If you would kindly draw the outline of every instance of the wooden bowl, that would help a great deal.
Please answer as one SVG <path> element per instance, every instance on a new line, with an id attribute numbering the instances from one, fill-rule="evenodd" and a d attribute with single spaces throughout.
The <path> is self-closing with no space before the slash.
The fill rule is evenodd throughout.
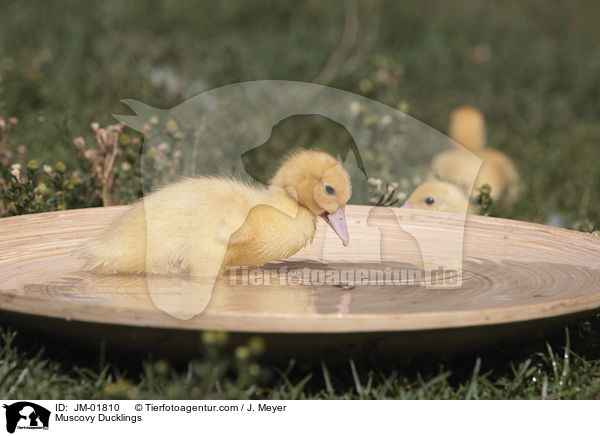
<path id="1" fill-rule="evenodd" d="M 242 276 L 227 274 L 217 282 L 206 312 L 186 321 L 172 317 L 154 306 L 145 275 L 97 275 L 83 270 L 83 262 L 71 253 L 79 244 L 103 231 L 125 208 L 119 207 L 84 209 L 19 216 L 0 219 L 0 313 L 5 322 L 87 342 L 101 339 L 131 348 L 153 349 L 185 354 L 196 353 L 201 345 L 200 335 L 203 330 L 228 330 L 238 342 L 257 332 L 265 337 L 272 351 L 295 353 L 345 349 L 354 353 L 366 347 L 405 352 L 440 351 L 474 347 L 509 337 L 527 335 L 569 319 L 595 312 L 600 306 L 600 239 L 592 235 L 525 222 L 474 216 L 464 217 L 447 213 L 348 205 L 347 214 L 351 245 L 345 248 L 320 222 L 313 244 L 291 258 L 239 273 L 251 275 L 254 284 L 241 284 Z M 431 243 L 441 249 L 461 238 L 464 228 L 464 253 L 461 287 L 428 287 L 417 281 L 406 285 L 369 279 L 353 287 L 321 282 L 306 284 L 279 280 L 283 273 L 311 271 L 420 269 L 420 247 Z M 164 277 L 164 298 L 169 298 L 169 289 L 188 280 L 184 277 Z M 369 219 L 375 210 L 378 219 L 374 228 Z M 267 276 L 276 278 L 265 283 Z"/>

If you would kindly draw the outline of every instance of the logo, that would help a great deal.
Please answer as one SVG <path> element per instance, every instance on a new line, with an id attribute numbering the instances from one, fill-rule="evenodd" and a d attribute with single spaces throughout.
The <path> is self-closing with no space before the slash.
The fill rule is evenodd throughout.
<path id="1" fill-rule="evenodd" d="M 6 428 L 9 433 L 14 433 L 16 429 L 48 429 L 51 412 L 43 407 L 31 402 L 22 401 L 8 405 L 4 405 L 6 417 Z"/>
<path id="2" fill-rule="evenodd" d="M 443 244 L 427 230 L 416 225 L 412 212 L 395 208 L 373 207 L 353 223 L 363 236 L 361 247 L 347 252 L 345 259 L 360 259 L 359 265 L 369 261 L 369 269 L 338 265 L 340 277 L 350 271 L 352 277 L 327 280 L 326 270 L 313 270 L 308 278 L 328 281 L 327 285 L 350 286 L 363 285 L 364 290 L 375 284 L 370 276 L 383 276 L 386 283 L 399 286 L 404 272 L 408 278 L 417 269 L 422 278 L 415 284 L 426 289 L 456 289 L 462 286 L 464 228 L 471 192 L 477 178 L 482 161 L 478 156 L 439 132 L 397 109 L 349 92 L 312 83 L 276 80 L 265 80 L 232 84 L 206 91 L 169 109 L 157 109 L 135 100 L 122 100 L 136 115 L 113 115 L 123 124 L 143 133 L 142 161 L 158 163 L 169 171 L 164 172 L 151 164 L 142 166 L 140 170 L 142 191 L 147 196 L 182 176 L 192 178 L 212 173 L 229 179 L 248 178 L 267 186 L 284 159 L 297 145 L 283 138 L 298 136 L 304 129 L 289 129 L 293 117 L 309 115 L 327 120 L 337 126 L 333 131 L 312 126 L 323 135 L 317 148 L 337 159 L 339 166 L 334 166 L 318 177 L 336 180 L 345 179 L 333 170 L 343 166 L 353 186 L 352 202 L 384 204 L 400 201 L 400 197 L 393 199 L 397 187 L 407 200 L 409 192 L 441 190 L 456 214 L 456 231 L 445 233 Z M 151 300 L 157 308 L 183 321 L 201 314 L 210 303 L 214 289 L 225 267 L 242 265 L 225 265 L 230 237 L 241 228 L 252 228 L 251 211 L 242 211 L 224 225 L 218 224 L 220 243 L 204 247 L 201 238 L 194 245 L 198 250 L 211 249 L 206 261 L 173 244 L 163 244 L 160 238 L 171 225 L 154 201 L 142 202 L 146 233 L 158 250 L 145 250 L 145 259 L 136 260 L 159 273 L 144 276 Z M 281 230 L 287 240 L 276 242 L 282 247 L 298 247 L 294 236 L 301 225 L 295 218 L 301 204 L 296 187 L 305 191 L 302 195 L 318 204 L 331 196 L 325 188 L 312 179 L 284 188 L 292 201 L 288 209 L 281 209 L 272 202 L 252 210 L 253 217 L 261 216 L 278 217 L 289 224 L 289 234 Z M 427 179 L 440 171 L 430 166 L 449 153 L 460 161 L 460 182 L 466 193 L 458 192 L 456 201 L 449 193 L 457 189 L 450 183 L 432 186 L 423 184 Z M 338 241 L 333 245 L 326 240 L 326 227 L 321 226 L 310 249 L 312 258 L 329 264 L 328 269 L 341 258 Z M 305 284 L 296 272 L 282 272 L 277 279 L 279 286 Z M 324 216 L 329 227 L 348 243 L 345 217 L 341 211 L 335 226 Z M 122 264 L 120 259 L 94 254 L 92 264 Z M 415 204 L 415 209 L 443 203 L 427 194 Z M 93 248 L 94 253 L 119 253 L 117 238 L 103 249 Z M 110 137 L 119 136 L 122 127 L 113 127 L 98 133 Z M 397 281 L 385 280 L 385 270 L 389 267 L 396 272 Z M 183 241 L 191 237 L 183 223 L 178 237 Z M 452 177 L 437 173 L 441 181 L 452 182 Z M 189 280 L 182 280 L 179 273 L 192 273 Z M 259 251 L 271 253 L 270 247 L 261 247 Z M 395 181 L 383 188 L 383 180 Z M 220 218 L 210 219 L 206 222 L 220 223 Z M 177 195 L 181 186 L 167 195 Z M 252 261 L 265 264 L 261 257 Z M 271 186 L 273 193 L 282 187 Z"/>

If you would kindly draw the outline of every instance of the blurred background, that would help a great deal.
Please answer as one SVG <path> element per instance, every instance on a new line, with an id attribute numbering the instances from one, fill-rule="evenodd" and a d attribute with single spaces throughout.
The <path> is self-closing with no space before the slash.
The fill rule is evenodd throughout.
<path id="1" fill-rule="evenodd" d="M 592 230 L 599 220 L 597 184 L 600 176 L 599 142 L 600 138 L 600 30 L 596 24 L 600 5 L 590 1 L 529 2 L 428 1 L 418 2 L 329 2 L 307 1 L 295 5 L 267 0 L 243 2 L 148 1 L 62 2 L 61 7 L 47 8 L 44 2 L 0 2 L 0 117 L 19 119 L 5 147 L 17 156 L 20 144 L 24 164 L 33 159 L 51 166 L 62 160 L 69 169 L 86 173 L 86 159 L 79 159 L 72 139 L 82 137 L 93 142 L 92 122 L 102 126 L 115 123 L 110 113 L 130 113 L 118 100 L 129 97 L 159 108 L 170 108 L 201 92 L 230 83 L 262 79 L 282 79 L 321 83 L 363 95 L 404 111 L 443 133 L 447 131 L 449 114 L 455 107 L 466 104 L 478 107 L 486 117 L 488 143 L 513 158 L 523 178 L 523 192 L 515 206 L 495 212 L 502 216 Z M 275 132 L 272 141 L 306 143 L 322 139 L 322 120 L 288 120 L 289 127 Z M 140 193 L 134 189 L 125 195 L 115 195 L 113 203 L 126 203 Z M 340 137 L 333 126 L 329 137 Z M 128 162 L 135 164 L 134 153 Z"/>

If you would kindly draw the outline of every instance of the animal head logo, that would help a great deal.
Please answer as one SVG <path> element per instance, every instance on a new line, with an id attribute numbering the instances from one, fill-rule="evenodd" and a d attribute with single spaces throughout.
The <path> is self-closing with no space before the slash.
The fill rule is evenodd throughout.
<path id="1" fill-rule="evenodd" d="M 22 429 L 48 429 L 51 412 L 43 407 L 31 402 L 23 401 L 8 405 L 4 404 L 6 419 L 6 429 L 10 434 L 14 433 L 17 428 Z"/>
<path id="2" fill-rule="evenodd" d="M 122 100 L 136 115 L 114 115 L 119 121 L 132 128 L 145 133 L 141 169 L 144 197 L 181 176 L 188 177 L 210 174 L 269 184 L 273 168 L 263 171 L 296 147 L 296 138 L 274 144 L 268 141 L 278 127 L 295 116 L 320 116 L 342 127 L 351 139 L 350 144 L 341 146 L 338 141 L 345 133 L 329 139 L 325 144 L 309 144 L 304 148 L 317 148 L 337 157 L 352 181 L 352 199 L 354 203 L 367 204 L 369 196 L 368 177 L 398 182 L 408 194 L 432 176 L 431 163 L 435 156 L 448 150 L 461 150 L 460 158 L 465 165 L 461 176 L 465 183 L 466 196 L 452 202 L 463 228 L 468 206 L 468 199 L 481 164 L 479 158 L 434 129 L 396 109 L 352 93 L 315 84 L 289 81 L 256 81 L 234 84 L 207 91 L 171 109 L 157 109 L 135 100 Z M 455 277 L 462 273 L 463 232 L 458 224 L 458 230 L 445 236 L 443 248 L 420 228 L 410 225 L 414 211 L 404 209 L 372 207 L 366 220 L 351 223 L 370 235 L 358 258 L 344 261 L 384 263 L 397 262 L 399 258 L 406 262 L 402 244 L 410 244 L 415 255 L 408 263 L 425 270 L 452 271 Z M 152 274 L 147 275 L 148 290 L 156 306 L 174 317 L 188 319 L 203 312 L 209 303 L 218 276 L 222 273 L 224 261 L 206 266 L 203 276 L 190 282 Z M 162 212 L 145 201 L 145 221 L 147 237 L 147 253 L 152 253 L 168 244 L 194 244 L 188 240 L 163 240 L 157 245 L 152 244 L 153 235 L 165 235 Z M 321 228 L 315 236 L 311 254 L 318 259 L 326 260 L 339 251 L 339 247 L 332 248 Z M 170 254 L 166 260 L 174 271 L 184 270 L 182 257 Z M 178 166 L 165 179 L 165 171 L 157 172 L 155 163 L 160 159 L 163 169 L 177 160 Z M 223 211 L 219 219 L 228 220 L 231 214 L 226 204 L 221 204 Z M 335 195 L 333 187 L 323 185 L 321 196 Z M 232 233 L 222 234 L 216 231 L 215 238 L 231 241 Z M 403 234 L 403 239 L 395 245 L 389 235 Z M 440 281 L 434 280 L 424 284 L 429 287 L 439 286 Z M 446 287 L 460 287 L 460 280 L 452 284 L 442 283 Z M 298 210 L 279 210 L 294 217 Z M 431 202 L 427 195 L 424 201 Z"/>

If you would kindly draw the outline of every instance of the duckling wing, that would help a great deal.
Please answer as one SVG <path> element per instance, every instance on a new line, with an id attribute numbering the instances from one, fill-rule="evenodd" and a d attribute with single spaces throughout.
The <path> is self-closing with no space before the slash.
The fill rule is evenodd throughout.
<path id="1" fill-rule="evenodd" d="M 306 213 L 291 213 L 284 208 L 268 204 L 258 204 L 251 209 L 243 223 L 231 236 L 228 247 L 227 260 L 227 265 L 261 265 L 267 262 L 288 257 L 303 249 L 314 234 L 315 226 L 314 219 Z"/>
<path id="2" fill-rule="evenodd" d="M 431 166 L 436 176 L 441 180 L 448 181 L 461 186 L 466 190 L 471 190 L 473 182 L 479 171 L 480 161 L 472 157 L 474 156 L 471 152 L 461 149 L 455 149 L 442 152 L 434 157 L 432 161 Z"/>

